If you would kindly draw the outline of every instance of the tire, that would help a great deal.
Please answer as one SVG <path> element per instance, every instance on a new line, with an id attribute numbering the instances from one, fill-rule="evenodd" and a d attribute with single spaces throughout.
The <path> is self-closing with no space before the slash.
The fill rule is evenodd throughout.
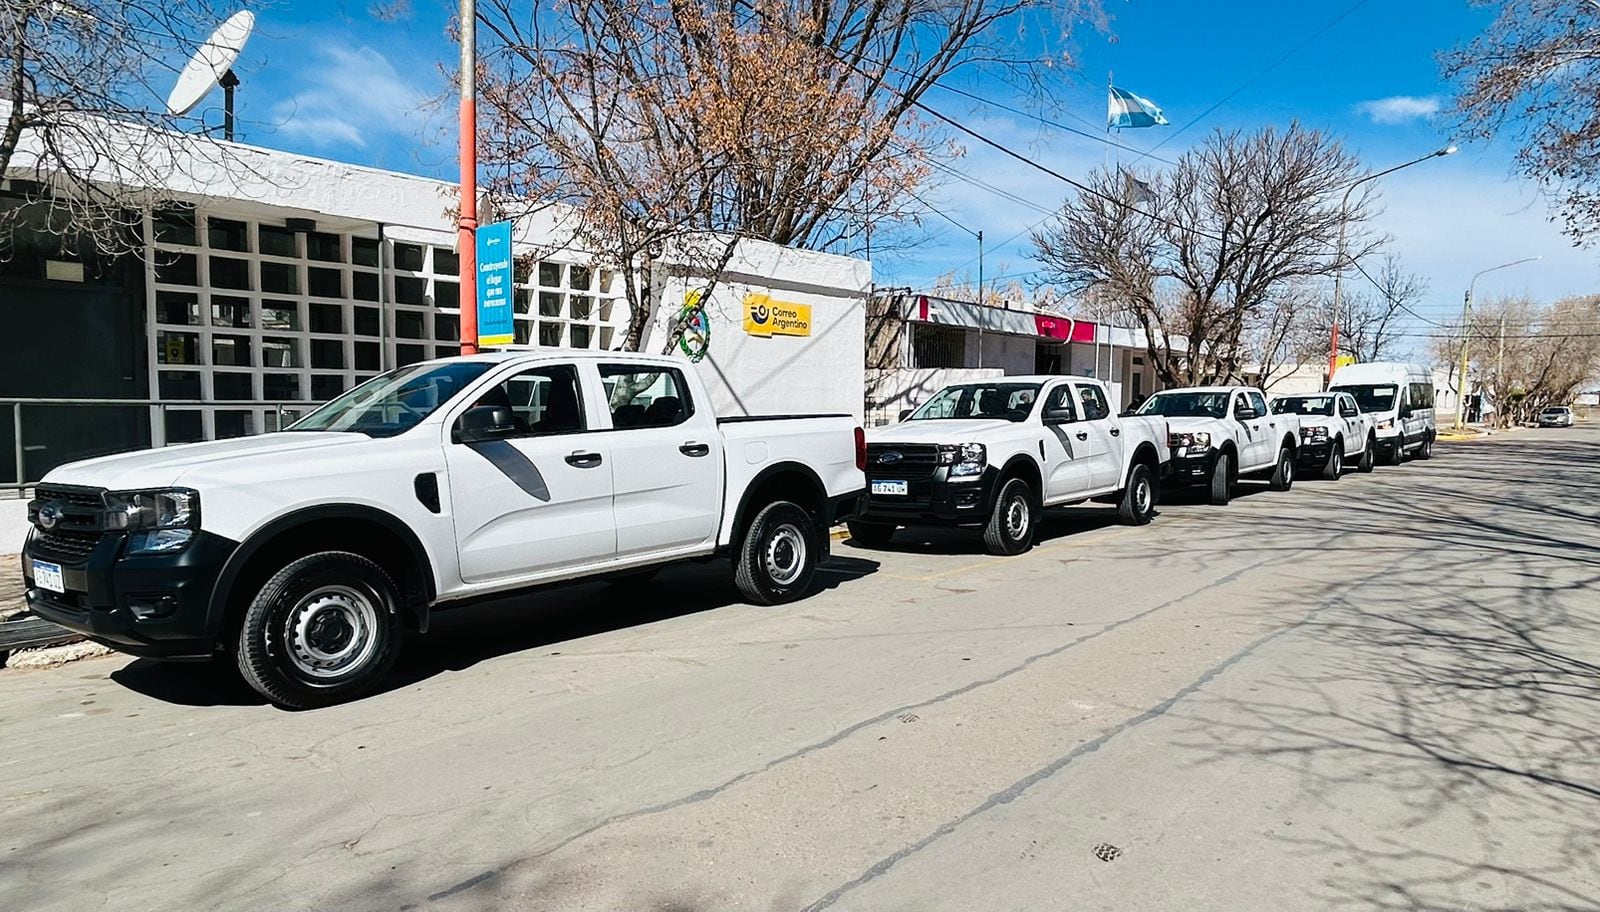
<path id="1" fill-rule="evenodd" d="M 1374 437 L 1369 436 L 1364 449 L 1359 459 L 1357 466 L 1358 471 L 1362 473 L 1372 473 L 1376 463 L 1376 442 Z"/>
<path id="2" fill-rule="evenodd" d="M 1137 463 L 1131 469 L 1128 482 L 1118 502 L 1118 517 L 1122 524 L 1135 526 L 1148 524 L 1154 516 L 1158 495 L 1158 487 L 1155 482 L 1154 474 L 1149 465 L 1144 463 Z"/>
<path id="3" fill-rule="evenodd" d="M 1215 506 L 1226 506 L 1231 500 L 1233 483 L 1232 474 L 1232 454 L 1224 452 L 1218 455 L 1215 461 L 1210 479 L 1208 495 L 1209 503 Z"/>
<path id="4" fill-rule="evenodd" d="M 1003 481 L 995 498 L 983 536 L 986 548 L 992 554 L 1002 556 L 1016 555 L 1028 550 L 1034 538 L 1039 510 L 1034 493 L 1025 479 L 1013 477 Z"/>
<path id="5" fill-rule="evenodd" d="M 283 708 L 303 709 L 349 701 L 370 691 L 383 679 L 398 657 L 401 636 L 399 591 L 389 573 L 370 559 L 350 552 L 324 551 L 298 558 L 277 572 L 262 587 L 246 609 L 236 643 L 235 658 L 245 682 L 270 701 Z"/>
<path id="6" fill-rule="evenodd" d="M 1392 466 L 1399 466 L 1403 464 L 1404 458 L 1404 440 L 1403 436 L 1396 439 L 1396 444 L 1388 458 L 1388 464 Z"/>
<path id="7" fill-rule="evenodd" d="M 810 591 L 823 550 L 812 516 L 797 504 L 787 501 L 775 501 L 761 508 L 749 525 L 734 557 L 734 577 L 737 588 L 746 600 L 756 605 L 777 605 L 801 598 Z"/>
<path id="8" fill-rule="evenodd" d="M 1295 460 L 1294 455 L 1287 446 L 1280 450 L 1278 461 L 1269 480 L 1269 486 L 1272 491 L 1285 492 L 1290 490 L 1294 482 Z"/>
<path id="9" fill-rule="evenodd" d="M 1417 453 L 1417 458 L 1423 460 L 1431 459 L 1433 454 L 1434 438 L 1433 434 L 1429 433 L 1425 437 L 1423 442 Z"/>
<path id="10" fill-rule="evenodd" d="M 1336 481 L 1341 478 L 1344 466 L 1343 442 L 1341 438 L 1337 438 L 1331 443 L 1328 457 L 1322 470 L 1322 475 L 1325 480 Z"/>
<path id="11" fill-rule="evenodd" d="M 898 527 L 891 524 L 887 524 L 853 521 L 848 521 L 847 526 L 851 541 L 860 546 L 868 548 L 881 548 L 889 544 Z"/>

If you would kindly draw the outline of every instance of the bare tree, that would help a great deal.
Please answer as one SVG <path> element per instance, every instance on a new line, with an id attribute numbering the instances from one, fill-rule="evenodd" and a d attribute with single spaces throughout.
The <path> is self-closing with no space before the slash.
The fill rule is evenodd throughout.
<path id="1" fill-rule="evenodd" d="M 863 247 L 874 227 L 914 218 L 923 210 L 911 194 L 930 178 L 931 162 L 956 156 L 960 150 L 915 115 L 915 105 L 937 79 L 963 64 L 981 61 L 1028 71 L 1031 60 L 1007 49 L 1001 24 L 1024 16 L 1061 34 L 1085 15 L 1100 24 L 1098 0 L 855 0 L 798 4 L 789 0 L 557 0 L 533 16 L 514 0 L 485 0 L 480 9 L 485 62 L 479 81 L 488 124 L 483 137 L 486 184 L 500 199 L 562 203 L 576 241 L 623 275 L 631 317 L 626 346 L 636 349 L 653 317 L 654 267 L 685 237 L 757 238 L 779 244 L 849 252 Z M 691 268 L 714 285 L 718 252 Z"/>
<path id="2" fill-rule="evenodd" d="M 1594 330 L 1600 319 L 1600 297 L 1568 298 L 1551 305 L 1542 305 L 1522 297 L 1508 297 L 1486 302 L 1475 309 L 1470 344 L 1473 370 L 1495 407 L 1495 423 L 1502 428 L 1524 421 L 1549 404 L 1567 405 L 1583 384 L 1600 375 L 1600 334 Z"/>
<path id="3" fill-rule="evenodd" d="M 1293 125 L 1282 132 L 1269 128 L 1250 134 L 1217 131 L 1202 146 L 1186 151 L 1169 171 L 1148 175 L 1148 190 L 1132 196 L 1124 174 L 1097 171 L 1088 178 L 1088 189 L 1068 199 L 1058 216 L 1033 236 L 1037 257 L 1046 265 L 1046 277 L 1099 303 L 1099 307 L 1127 314 L 1146 333 L 1148 358 L 1158 375 L 1168 384 L 1187 385 L 1237 379 L 1243 366 L 1259 360 L 1261 342 L 1282 337 L 1283 321 L 1270 316 L 1307 280 L 1331 274 L 1336 267 L 1330 242 L 1347 221 L 1347 252 L 1363 258 L 1377 245 L 1361 228 L 1371 212 L 1371 189 L 1364 186 L 1342 210 L 1339 193 L 1362 173 L 1359 161 L 1327 134 Z"/>
<path id="4" fill-rule="evenodd" d="M 1391 250 L 1385 252 L 1374 268 L 1363 266 L 1347 284 L 1348 290 L 1342 296 L 1339 318 L 1340 350 L 1360 362 L 1383 360 L 1394 354 L 1403 337 L 1404 317 L 1427 295 L 1428 283 L 1423 277 L 1406 269 L 1398 254 Z M 1332 296 L 1331 291 L 1317 298 L 1304 301 L 1296 327 L 1295 349 L 1302 360 L 1328 357 L 1331 337 Z M 1366 282 L 1367 288 L 1350 287 Z"/>
<path id="5" fill-rule="evenodd" d="M 32 229 L 61 234 L 64 244 L 91 246 L 103 253 L 116 254 L 138 248 L 143 209 L 168 199 L 164 189 L 173 173 L 205 146 L 207 167 L 225 166 L 226 155 L 203 137 L 174 129 L 184 125 L 167 115 L 163 104 L 179 69 L 229 9 L 208 0 L 0 0 L 0 176 L 10 180 L 13 193 L 23 204 L 0 207 L 0 250 L 12 250 L 12 234 L 24 219 Z"/>
<path id="6" fill-rule="evenodd" d="M 1581 243 L 1588 243 L 1600 227 L 1600 108 L 1594 102 L 1600 94 L 1600 7 L 1589 0 L 1477 0 L 1475 5 L 1497 7 L 1497 17 L 1485 32 L 1469 44 L 1441 56 L 1443 74 L 1458 85 L 1453 109 L 1464 135 L 1485 138 L 1506 132 L 1519 145 L 1517 168 L 1554 198 L 1565 232 Z"/>

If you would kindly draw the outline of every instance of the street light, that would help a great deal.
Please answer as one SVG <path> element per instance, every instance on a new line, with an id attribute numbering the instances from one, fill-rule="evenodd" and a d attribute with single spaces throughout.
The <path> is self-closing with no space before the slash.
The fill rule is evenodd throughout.
<path id="1" fill-rule="evenodd" d="M 1468 368 L 1468 343 L 1470 336 L 1470 325 L 1473 291 L 1477 280 L 1484 274 L 1543 259 L 1541 255 L 1521 259 L 1481 270 L 1472 277 L 1465 295 L 1461 329 L 1462 335 L 1459 371 L 1457 383 L 1458 388 L 1456 410 L 1455 428 L 1459 430 L 1464 427 L 1464 404 L 1467 391 L 1466 375 Z"/>
<path id="2" fill-rule="evenodd" d="M 1451 155 L 1457 151 L 1457 146 L 1452 144 L 1422 157 L 1362 177 L 1348 185 L 1341 202 L 1341 218 L 1336 260 L 1335 282 L 1328 375 L 1328 382 L 1331 383 L 1339 355 L 1339 322 L 1342 306 L 1342 273 L 1345 266 L 1345 247 L 1347 219 L 1342 216 L 1347 210 L 1350 193 L 1361 184 L 1431 159 Z"/>

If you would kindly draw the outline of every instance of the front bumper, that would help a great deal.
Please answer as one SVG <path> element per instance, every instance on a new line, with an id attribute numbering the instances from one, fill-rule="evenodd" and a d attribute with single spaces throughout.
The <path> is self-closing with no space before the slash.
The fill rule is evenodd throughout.
<path id="1" fill-rule="evenodd" d="M 1203 485 L 1209 483 L 1219 451 L 1215 447 L 1198 454 L 1180 454 L 1175 450 L 1169 465 L 1169 471 L 1165 477 L 1165 482 L 1172 485 L 1185 486 Z"/>
<path id="2" fill-rule="evenodd" d="M 1326 464 L 1330 456 L 1332 445 L 1330 440 L 1310 441 L 1302 440 L 1296 452 L 1296 462 L 1303 466 L 1320 466 Z"/>
<path id="3" fill-rule="evenodd" d="M 867 491 L 859 500 L 855 518 L 863 521 L 900 525 L 977 525 L 988 521 L 994 487 L 999 474 L 991 465 L 976 479 L 953 481 L 949 479 L 949 467 L 940 466 L 929 476 L 909 479 L 886 470 L 869 470 Z M 910 492 L 906 495 L 872 494 L 871 488 L 873 480 L 905 480 Z"/>
<path id="4" fill-rule="evenodd" d="M 210 656 L 214 651 L 217 632 L 209 629 L 208 618 L 211 599 L 218 576 L 239 543 L 201 530 L 185 549 L 173 554 L 126 557 L 124 533 L 105 533 L 86 557 L 71 563 L 37 547 L 36 536 L 31 532 L 21 560 L 28 605 L 35 614 L 102 644 L 130 654 L 157 657 Z M 60 594 L 36 586 L 34 561 L 46 561 L 61 565 L 65 592 Z"/>

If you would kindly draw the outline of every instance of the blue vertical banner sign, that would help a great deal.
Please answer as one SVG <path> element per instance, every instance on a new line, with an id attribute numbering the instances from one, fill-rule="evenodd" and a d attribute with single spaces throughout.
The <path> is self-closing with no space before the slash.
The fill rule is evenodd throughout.
<path id="1" fill-rule="evenodd" d="M 512 223 L 505 221 L 479 226 L 476 231 L 477 298 L 479 345 L 486 346 L 508 345 L 514 343 Z"/>

